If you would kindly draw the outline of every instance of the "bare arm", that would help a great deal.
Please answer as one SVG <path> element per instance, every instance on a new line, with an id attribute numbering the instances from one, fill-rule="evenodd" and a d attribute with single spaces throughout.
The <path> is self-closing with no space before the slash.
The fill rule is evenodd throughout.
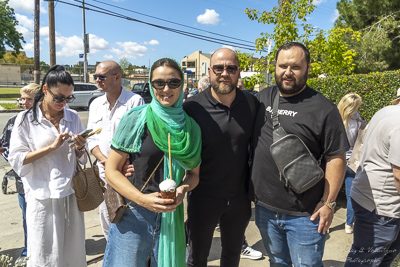
<path id="1" fill-rule="evenodd" d="M 107 158 L 101 151 L 99 147 L 100 146 L 98 146 L 94 147 L 91 151 L 91 152 L 100 163 L 104 166 L 107 160 Z"/>
<path id="2" fill-rule="evenodd" d="M 142 194 L 137 188 L 133 186 L 130 182 L 122 173 L 122 168 L 126 161 L 128 154 L 117 150 L 111 149 L 108 157 L 107 162 L 105 169 L 105 174 L 107 182 L 118 192 L 124 197 L 133 201 L 149 210 L 156 212 L 170 212 L 174 211 L 177 206 L 172 199 L 163 199 L 159 198 L 161 193 Z"/>
<path id="3" fill-rule="evenodd" d="M 199 166 L 194 169 L 186 171 L 186 174 L 180 186 L 177 188 L 176 193 L 176 204 L 179 205 L 182 203 L 186 193 L 192 190 L 198 185 L 199 181 L 199 176 L 200 166 Z"/>
<path id="4" fill-rule="evenodd" d="M 400 195 L 400 167 L 395 165 L 392 165 L 393 172 L 395 185 L 397 190 L 399 193 Z"/>
<path id="5" fill-rule="evenodd" d="M 346 168 L 346 164 L 345 153 L 335 156 L 327 157 L 327 160 L 325 174 L 325 183 L 323 196 L 322 198 L 327 202 L 333 202 L 335 201 L 343 182 Z M 332 210 L 320 202 L 319 201 L 311 217 L 312 221 L 319 217 L 320 217 L 318 232 L 325 234 L 332 222 L 334 213 L 334 210 Z"/>

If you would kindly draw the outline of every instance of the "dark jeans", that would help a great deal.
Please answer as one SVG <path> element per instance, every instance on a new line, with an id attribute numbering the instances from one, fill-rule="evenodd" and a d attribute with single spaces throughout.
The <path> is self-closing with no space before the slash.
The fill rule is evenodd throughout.
<path id="1" fill-rule="evenodd" d="M 250 202 L 245 194 L 243 194 L 232 199 L 221 199 L 193 192 L 188 195 L 188 206 L 187 210 L 188 214 L 187 229 L 189 236 L 190 255 L 188 259 L 187 266 L 194 267 L 203 267 L 207 266 L 207 260 L 211 246 L 214 231 L 217 224 L 220 223 L 221 243 L 222 248 L 220 264 L 221 267 L 234 267 L 239 265 L 240 258 L 245 230 L 251 217 L 251 207 Z"/>
<path id="2" fill-rule="evenodd" d="M 346 259 L 345 266 L 385 266 L 389 267 L 391 263 L 400 252 L 400 238 L 399 234 L 400 226 L 400 219 L 377 215 L 374 210 L 371 212 L 365 209 L 352 199 L 352 205 L 355 213 L 354 232 L 354 240 L 349 253 Z"/>

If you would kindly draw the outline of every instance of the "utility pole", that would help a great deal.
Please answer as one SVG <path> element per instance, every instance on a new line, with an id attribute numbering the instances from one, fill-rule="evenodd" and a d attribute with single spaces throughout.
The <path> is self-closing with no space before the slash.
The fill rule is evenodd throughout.
<path id="1" fill-rule="evenodd" d="M 50 67 L 56 65 L 56 61 L 55 44 L 55 28 L 54 9 L 54 1 L 50 0 L 48 1 L 49 19 L 49 39 L 50 59 Z"/>
<path id="2" fill-rule="evenodd" d="M 39 40 L 40 36 L 39 32 L 40 12 L 40 2 L 39 0 L 35 0 L 34 5 L 34 73 L 34 83 L 39 84 L 40 84 L 40 51 Z"/>
<path id="3" fill-rule="evenodd" d="M 83 35 L 84 53 L 84 82 L 87 83 L 88 81 L 87 64 L 88 66 L 87 59 L 87 53 L 89 53 L 89 39 L 87 33 L 86 35 L 85 18 L 85 7 L 84 0 L 82 0 L 83 24 Z"/>

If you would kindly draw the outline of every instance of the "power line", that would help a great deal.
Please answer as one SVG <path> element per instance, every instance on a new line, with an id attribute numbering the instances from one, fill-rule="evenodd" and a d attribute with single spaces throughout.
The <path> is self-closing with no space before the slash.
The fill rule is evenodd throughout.
<path id="1" fill-rule="evenodd" d="M 170 23 L 196 30 L 212 34 L 228 38 L 240 41 L 249 43 L 254 44 L 254 42 L 249 41 L 228 36 L 212 32 L 200 29 L 186 25 L 178 23 L 164 19 L 157 17 L 149 15 L 135 11 L 129 9 L 106 3 L 103 2 L 98 0 L 92 0 L 93 2 L 97 2 L 108 6 L 112 6 L 112 7 L 130 12 L 144 16 L 159 20 Z M 73 0 L 79 2 L 81 1 Z"/>
<path id="2" fill-rule="evenodd" d="M 226 40 L 202 35 L 184 31 L 155 24 L 139 20 L 116 12 L 110 11 L 105 11 L 104 9 L 97 6 L 85 3 L 85 10 L 87 10 L 112 16 L 132 21 L 137 22 L 158 28 L 172 32 L 190 37 L 197 39 L 206 41 L 222 45 L 237 46 L 243 49 L 255 51 L 257 50 L 254 47 L 246 44 Z M 81 6 L 60 0 L 55 0 L 58 2 L 76 7 L 81 8 L 83 7 Z M 74 0 L 76 2 L 82 3 L 82 1 Z M 86 7 L 91 6 L 95 8 Z M 232 38 L 231 36 L 227 38 Z"/>

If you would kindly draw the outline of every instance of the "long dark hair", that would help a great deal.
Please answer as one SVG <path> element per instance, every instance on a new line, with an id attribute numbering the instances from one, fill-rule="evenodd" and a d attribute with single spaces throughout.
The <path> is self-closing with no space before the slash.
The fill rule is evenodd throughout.
<path id="1" fill-rule="evenodd" d="M 52 67 L 51 67 L 44 77 L 39 91 L 35 94 L 33 105 L 29 110 L 25 113 L 21 123 L 24 121 L 28 113 L 32 111 L 33 118 L 33 122 L 34 121 L 38 122 L 37 115 L 37 107 L 38 103 L 42 101 L 44 97 L 43 88 L 44 85 L 46 84 L 48 88 L 51 88 L 56 87 L 60 84 L 68 85 L 74 85 L 73 79 L 72 79 L 71 75 L 67 72 L 66 72 L 64 67 L 60 65 L 56 65 Z"/>

